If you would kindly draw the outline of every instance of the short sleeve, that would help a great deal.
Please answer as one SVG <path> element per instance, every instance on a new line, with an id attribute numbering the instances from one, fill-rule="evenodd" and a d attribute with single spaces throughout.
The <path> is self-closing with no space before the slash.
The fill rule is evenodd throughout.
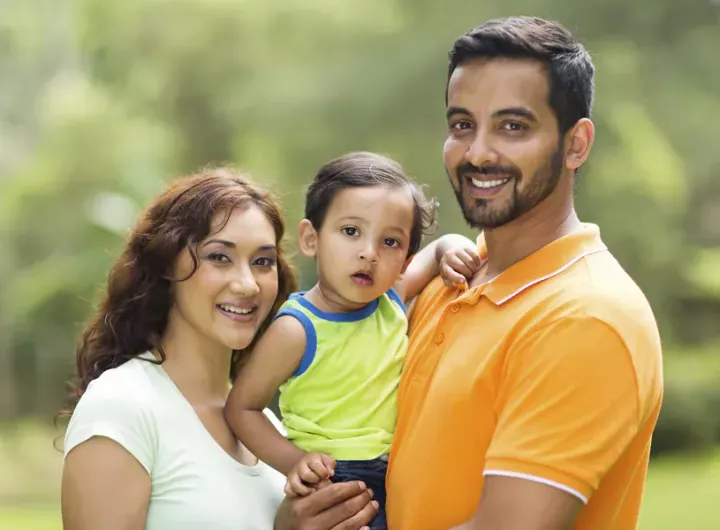
<path id="1" fill-rule="evenodd" d="M 637 382 L 631 356 L 624 342 L 614 329 L 599 319 L 575 317 L 559 320 L 529 336 L 510 351 L 499 390 L 497 406 L 498 424 L 486 456 L 485 475 L 503 475 L 529 479 L 555 486 L 574 495 L 586 503 L 604 476 L 620 456 L 640 428 Z"/>
<path id="2" fill-rule="evenodd" d="M 151 474 L 157 446 L 157 436 L 150 404 L 129 396 L 104 394 L 91 386 L 82 397 L 73 413 L 65 435 L 64 452 L 66 458 L 72 449 L 95 436 L 106 437 L 118 443 L 134 457 Z"/>
<path id="3" fill-rule="evenodd" d="M 275 428 L 281 434 L 285 437 L 287 437 L 287 432 L 281 422 L 273 412 L 270 408 L 265 408 L 263 412 Z"/>

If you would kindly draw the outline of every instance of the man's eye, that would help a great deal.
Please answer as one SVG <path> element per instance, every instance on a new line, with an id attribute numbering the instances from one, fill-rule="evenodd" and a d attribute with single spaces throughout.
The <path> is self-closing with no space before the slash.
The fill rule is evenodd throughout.
<path id="1" fill-rule="evenodd" d="M 523 123 L 517 122 L 504 122 L 501 127 L 506 130 L 514 132 L 526 130 L 527 128 Z"/>
<path id="2" fill-rule="evenodd" d="M 356 228 L 354 227 L 344 227 L 342 230 L 346 235 L 351 236 L 357 235 L 358 232 Z"/>
<path id="3" fill-rule="evenodd" d="M 464 120 L 462 121 L 455 122 L 450 125 L 450 128 L 453 130 L 459 131 L 471 129 L 472 125 L 469 121 Z"/>

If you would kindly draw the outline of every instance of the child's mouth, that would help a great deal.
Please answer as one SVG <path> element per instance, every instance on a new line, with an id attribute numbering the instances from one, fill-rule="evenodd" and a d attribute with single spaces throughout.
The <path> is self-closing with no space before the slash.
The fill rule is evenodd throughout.
<path id="1" fill-rule="evenodd" d="M 362 286 L 373 286 L 373 280 L 370 274 L 365 272 L 358 272 L 352 275 L 353 281 L 358 284 Z"/>

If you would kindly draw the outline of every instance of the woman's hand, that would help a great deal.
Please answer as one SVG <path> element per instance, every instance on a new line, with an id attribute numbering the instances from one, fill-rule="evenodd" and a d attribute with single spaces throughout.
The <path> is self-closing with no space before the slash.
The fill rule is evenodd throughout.
<path id="1" fill-rule="evenodd" d="M 358 530 L 364 528 L 374 517 L 378 509 L 377 501 L 372 501 L 372 492 L 366 488 L 365 484 L 357 481 L 340 483 L 330 483 L 325 481 L 317 485 L 319 490 L 305 497 L 285 498 L 278 511 L 275 522 L 275 530 Z"/>

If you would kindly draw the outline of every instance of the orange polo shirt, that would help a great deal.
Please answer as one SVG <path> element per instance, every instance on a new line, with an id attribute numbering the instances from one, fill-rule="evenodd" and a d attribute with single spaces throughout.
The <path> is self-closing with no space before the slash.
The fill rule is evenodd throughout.
<path id="1" fill-rule="evenodd" d="M 470 520 L 478 508 L 485 475 L 502 475 L 540 482 L 563 490 L 585 503 L 574 529 L 579 530 L 635 530 L 648 466 L 651 438 L 660 408 L 663 386 L 661 348 L 656 322 L 645 296 L 603 245 L 597 226 L 584 225 L 582 229 L 559 239 L 512 266 L 494 280 L 464 292 L 446 288 L 438 278 L 427 287 L 416 302 L 411 319 L 409 349 L 399 392 L 398 419 L 388 474 L 388 521 L 390 530 L 444 530 Z M 479 238 L 479 252 L 487 253 Z"/>

